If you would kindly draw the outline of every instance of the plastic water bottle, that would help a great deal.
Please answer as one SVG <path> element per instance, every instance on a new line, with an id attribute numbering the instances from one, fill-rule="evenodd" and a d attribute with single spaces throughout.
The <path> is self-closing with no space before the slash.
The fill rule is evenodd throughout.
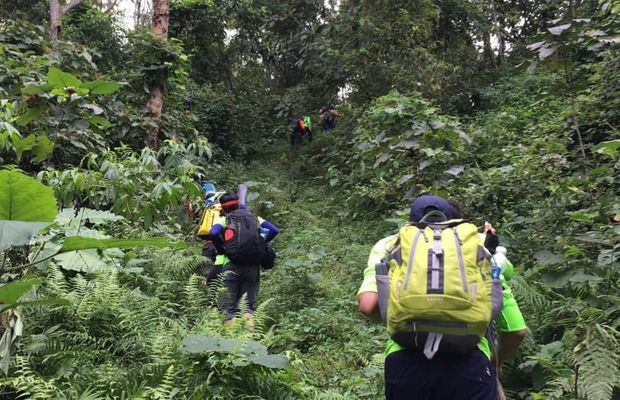
<path id="1" fill-rule="evenodd" d="M 508 260 L 506 256 L 507 252 L 506 248 L 502 246 L 498 246 L 493 256 L 494 264 L 499 268 L 500 272 L 506 280 L 510 280 L 513 272 L 513 267 L 512 263 Z M 493 269 L 492 271 L 492 277 L 493 275 Z"/>
<path id="2" fill-rule="evenodd" d="M 493 263 L 491 271 L 491 276 L 493 280 L 497 280 L 500 279 L 501 272 L 501 268 L 494 263 Z"/>
<path id="3" fill-rule="evenodd" d="M 267 237 L 270 231 L 268 228 L 260 227 L 259 228 L 259 232 L 260 236 L 264 238 L 266 240 Z"/>

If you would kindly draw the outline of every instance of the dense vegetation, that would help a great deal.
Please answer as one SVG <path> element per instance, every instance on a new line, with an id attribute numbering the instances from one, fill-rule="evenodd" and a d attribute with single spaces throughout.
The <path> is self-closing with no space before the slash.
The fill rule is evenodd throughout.
<path id="1" fill-rule="evenodd" d="M 620 399 L 620 61 L 620 1 L 612 0 L 522 2 L 438 0 L 393 1 L 246 0 L 171 0 L 167 42 L 149 33 L 149 1 L 132 0 L 139 10 L 130 29 L 111 1 L 84 0 L 63 15 L 59 40 L 51 40 L 47 0 L 0 1 L 0 397 L 46 399 L 321 399 L 382 398 L 384 328 L 359 316 L 355 295 L 371 244 L 405 222 L 409 200 L 424 192 L 458 199 L 471 221 L 493 220 L 517 270 L 511 284 L 531 330 L 516 357 L 505 367 L 502 379 L 508 399 Z M 242 181 L 250 187 L 251 208 L 283 229 L 276 241 L 277 267 L 263 273 L 254 330 L 238 321 L 227 327 L 216 306 L 222 293 L 222 281 L 208 289 L 201 282 L 207 264 L 194 233 L 202 205 L 200 182 L 203 178 L 231 191 Z M 287 121 L 306 113 L 314 118 L 315 141 L 289 150 Z M 321 134 L 317 110 L 333 102 L 340 113 L 336 129 Z M 146 103 L 156 85 L 163 85 L 163 113 L 158 117 Z"/>

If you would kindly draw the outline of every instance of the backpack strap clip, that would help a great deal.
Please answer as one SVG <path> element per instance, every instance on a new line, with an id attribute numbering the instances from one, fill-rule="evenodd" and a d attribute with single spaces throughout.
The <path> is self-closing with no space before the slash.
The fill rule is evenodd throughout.
<path id="1" fill-rule="evenodd" d="M 440 228 L 434 228 L 433 233 L 433 240 L 434 238 L 432 252 L 433 250 L 434 255 L 439 256 L 444 253 L 443 252 L 441 244 L 441 237 L 442 229 Z"/>

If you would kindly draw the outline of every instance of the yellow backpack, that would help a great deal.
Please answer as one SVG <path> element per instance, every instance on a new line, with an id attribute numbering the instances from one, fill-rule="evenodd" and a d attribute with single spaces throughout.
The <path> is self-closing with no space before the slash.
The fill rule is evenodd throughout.
<path id="1" fill-rule="evenodd" d="M 218 203 L 211 207 L 207 207 L 203 212 L 197 232 L 197 236 L 205 240 L 209 238 L 209 233 L 212 227 L 216 220 L 220 217 L 220 213 L 222 209 L 221 205 Z"/>
<path id="2" fill-rule="evenodd" d="M 492 276 L 492 268 L 474 225 L 462 220 L 451 220 L 443 222 L 406 225 L 400 230 L 397 245 L 388 258 L 388 276 L 387 315 L 387 329 L 393 340 L 406 347 L 424 350 L 425 355 L 430 359 L 437 351 L 448 352 L 466 352 L 472 349 L 485 334 L 488 326 L 502 307 L 502 292 L 499 277 Z"/>

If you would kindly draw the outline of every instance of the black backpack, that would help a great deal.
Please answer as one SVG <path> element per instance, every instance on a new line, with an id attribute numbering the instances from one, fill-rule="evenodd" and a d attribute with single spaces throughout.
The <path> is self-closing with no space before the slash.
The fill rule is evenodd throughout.
<path id="1" fill-rule="evenodd" d="M 247 209 L 238 209 L 227 215 L 227 225 L 224 232 L 224 248 L 226 256 L 235 264 L 239 266 L 259 266 L 266 251 L 266 241 L 259 233 L 258 218 L 254 213 Z"/>

